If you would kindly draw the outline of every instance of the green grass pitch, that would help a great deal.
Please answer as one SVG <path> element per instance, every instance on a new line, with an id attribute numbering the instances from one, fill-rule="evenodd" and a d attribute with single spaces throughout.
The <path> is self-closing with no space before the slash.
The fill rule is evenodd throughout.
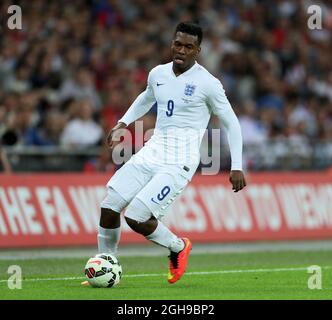
<path id="1" fill-rule="evenodd" d="M 88 258 L 35 259 L 27 260 L 0 260 L 0 300 L 37 300 L 41 299 L 52 300 L 78 300 L 82 299 L 101 300 L 175 300 L 179 299 L 198 300 L 260 300 L 264 299 L 273 300 L 284 300 L 311 299 L 332 300 L 332 251 L 282 251 L 275 252 L 232 253 L 212 254 L 194 254 L 190 256 L 186 274 L 176 283 L 172 285 L 168 284 L 166 277 L 168 262 L 167 256 L 135 257 L 119 257 L 123 270 L 123 278 L 118 286 L 111 288 L 93 288 L 79 285 L 84 279 L 83 268 Z M 9 289 L 7 280 L 11 276 L 8 272 L 9 265 L 19 265 L 22 270 L 22 289 Z M 313 265 L 321 266 L 321 289 L 308 289 L 308 280 L 313 274 L 309 273 L 307 268 Z"/>

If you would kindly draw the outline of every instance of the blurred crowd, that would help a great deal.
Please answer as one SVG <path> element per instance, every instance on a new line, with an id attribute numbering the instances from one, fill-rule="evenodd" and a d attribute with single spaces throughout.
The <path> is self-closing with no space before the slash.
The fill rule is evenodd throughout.
<path id="1" fill-rule="evenodd" d="M 311 144 L 318 140 L 332 143 L 332 1 L 282 0 L 267 1 L 253 0 L 196 0 L 61 0 L 53 1 L 33 0 L 9 1 L 3 0 L 0 5 L 0 145 L 61 146 L 72 148 L 86 148 L 103 145 L 106 133 L 124 113 L 138 94 L 144 90 L 149 70 L 158 64 L 170 62 L 170 45 L 176 24 L 180 21 L 198 20 L 203 28 L 204 35 L 199 62 L 221 80 L 231 103 L 240 120 L 245 146 L 260 145 L 272 139 L 292 141 L 299 145 Z M 8 7 L 13 4 L 21 5 L 23 30 L 11 30 L 7 27 Z M 318 5 L 322 13 L 322 29 L 310 29 L 307 24 L 309 16 L 308 7 L 313 4 Z M 109 152 L 104 148 L 94 170 L 106 170 L 109 163 Z M 154 127 L 156 111 L 154 107 L 143 119 L 145 131 Z M 216 118 L 212 118 L 210 128 L 219 127 Z"/>

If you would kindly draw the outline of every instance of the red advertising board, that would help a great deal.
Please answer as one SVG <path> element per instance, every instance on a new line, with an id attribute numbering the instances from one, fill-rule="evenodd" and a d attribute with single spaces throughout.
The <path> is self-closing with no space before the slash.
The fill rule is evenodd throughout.
<path id="1" fill-rule="evenodd" d="M 227 175 L 205 176 L 196 175 L 191 182 L 172 206 L 163 221 L 167 225 L 179 236 L 186 236 L 197 242 L 209 242 L 265 240 L 316 239 L 332 238 L 332 176 L 324 173 L 261 173 L 248 175 L 248 185 L 242 192 L 234 193 L 231 189 Z M 99 205 L 105 194 L 105 185 L 109 177 L 103 174 L 26 174 L 0 175 L 0 248 L 23 247 L 36 247 L 74 245 L 96 245 L 96 233 L 100 212 Z M 121 243 L 133 243 L 146 241 L 143 237 L 134 233 L 122 219 L 122 228 Z"/>

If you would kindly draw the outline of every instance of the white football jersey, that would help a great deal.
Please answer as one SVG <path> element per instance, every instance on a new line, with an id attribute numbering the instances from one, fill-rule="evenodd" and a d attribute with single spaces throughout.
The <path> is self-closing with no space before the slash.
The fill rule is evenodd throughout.
<path id="1" fill-rule="evenodd" d="M 160 161 L 170 164 L 179 164 L 186 165 L 196 170 L 200 157 L 199 149 L 206 128 L 212 113 L 216 114 L 224 124 L 227 130 L 232 161 L 232 170 L 242 170 L 242 137 L 239 122 L 226 96 L 221 82 L 209 73 L 206 69 L 196 62 L 190 69 L 178 76 L 173 73 L 173 62 L 156 66 L 150 71 L 146 90 L 139 95 L 125 114 L 119 121 L 128 125 L 142 116 L 157 102 L 157 117 L 154 134 L 140 151 L 143 155 L 148 155 L 151 161 Z"/>

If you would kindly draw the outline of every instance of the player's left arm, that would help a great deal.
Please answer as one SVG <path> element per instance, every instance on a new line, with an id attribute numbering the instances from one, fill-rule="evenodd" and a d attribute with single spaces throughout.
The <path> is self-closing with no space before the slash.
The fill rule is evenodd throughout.
<path id="1" fill-rule="evenodd" d="M 231 157 L 231 170 L 229 180 L 235 193 L 243 189 L 246 185 L 246 180 L 244 174 L 242 170 L 242 153 L 243 145 L 242 134 L 240 124 L 236 115 L 235 114 L 233 109 L 228 100 L 222 85 L 219 80 L 216 80 L 210 88 L 210 91 L 208 97 L 208 102 L 211 107 L 214 114 L 216 114 L 226 129 L 227 133 L 227 137 L 229 145 Z"/>

